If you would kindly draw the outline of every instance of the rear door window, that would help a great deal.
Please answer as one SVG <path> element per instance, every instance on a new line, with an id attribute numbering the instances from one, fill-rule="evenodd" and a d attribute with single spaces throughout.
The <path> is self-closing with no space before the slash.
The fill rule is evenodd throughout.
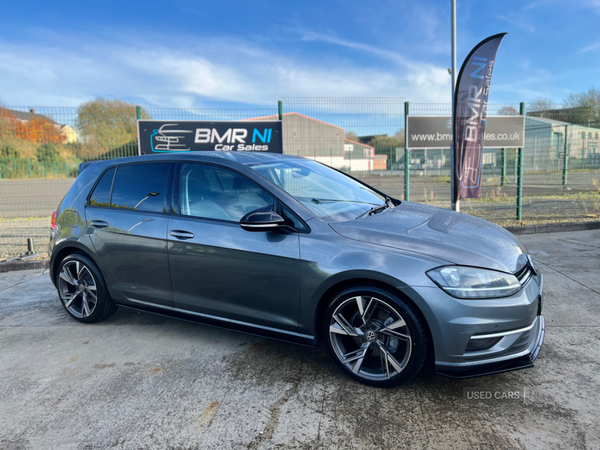
<path id="1" fill-rule="evenodd" d="M 110 195 L 114 176 L 115 172 L 115 168 L 111 168 L 105 172 L 100 180 L 96 186 L 90 199 L 90 205 L 93 206 L 109 207 L 110 201 Z"/>
<path id="2" fill-rule="evenodd" d="M 117 171 L 111 199 L 111 207 L 115 208 L 140 211 L 159 212 L 166 212 L 165 196 L 167 188 L 167 182 L 172 165 L 168 163 L 149 163 L 147 164 L 137 164 L 120 166 Z"/>

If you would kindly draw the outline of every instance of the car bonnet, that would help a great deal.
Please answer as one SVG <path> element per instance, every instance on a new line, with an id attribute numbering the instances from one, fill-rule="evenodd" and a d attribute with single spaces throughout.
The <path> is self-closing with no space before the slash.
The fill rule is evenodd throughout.
<path id="1" fill-rule="evenodd" d="M 493 269 L 513 273 L 521 269 L 527 262 L 526 249 L 516 237 L 501 227 L 479 218 L 430 206 L 403 201 L 399 206 L 385 210 L 377 214 L 350 221 L 330 223 L 331 228 L 339 234 L 347 238 L 395 248 L 400 250 L 432 256 L 456 264 Z"/>

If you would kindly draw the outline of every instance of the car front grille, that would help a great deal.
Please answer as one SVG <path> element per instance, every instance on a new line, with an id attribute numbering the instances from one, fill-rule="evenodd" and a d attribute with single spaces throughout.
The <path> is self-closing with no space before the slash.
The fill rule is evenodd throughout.
<path id="1" fill-rule="evenodd" d="M 522 287 L 523 286 L 531 279 L 531 278 L 534 274 L 533 270 L 529 263 L 525 266 L 519 271 L 514 274 L 519 281 Z"/>

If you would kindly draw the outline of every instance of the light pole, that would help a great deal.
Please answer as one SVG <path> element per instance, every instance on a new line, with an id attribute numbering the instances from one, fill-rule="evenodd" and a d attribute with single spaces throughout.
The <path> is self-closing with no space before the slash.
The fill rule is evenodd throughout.
<path id="1" fill-rule="evenodd" d="M 456 0 L 451 0 L 451 62 L 452 92 L 451 96 L 452 102 L 452 120 L 453 138 L 451 146 L 450 162 L 451 168 L 451 194 L 452 210 L 459 212 L 460 210 L 460 205 L 459 201 L 455 199 L 455 187 L 456 179 L 455 168 L 454 136 L 454 119 L 455 121 L 454 113 L 456 74 Z"/>

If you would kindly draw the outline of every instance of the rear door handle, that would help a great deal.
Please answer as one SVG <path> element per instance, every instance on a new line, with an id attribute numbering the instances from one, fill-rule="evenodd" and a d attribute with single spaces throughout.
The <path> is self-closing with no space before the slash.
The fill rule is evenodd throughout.
<path id="1" fill-rule="evenodd" d="M 103 228 L 108 226 L 108 224 L 106 221 L 98 220 L 92 220 L 91 222 L 92 226 L 93 226 L 97 228 Z"/>
<path id="2" fill-rule="evenodd" d="M 176 238 L 181 239 L 190 239 L 194 237 L 194 234 L 190 232 L 181 230 L 170 230 L 170 235 Z"/>

